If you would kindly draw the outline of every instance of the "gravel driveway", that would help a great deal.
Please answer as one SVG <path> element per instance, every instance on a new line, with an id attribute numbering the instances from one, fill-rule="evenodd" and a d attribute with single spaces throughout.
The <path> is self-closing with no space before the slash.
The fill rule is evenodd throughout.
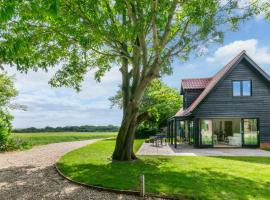
<path id="1" fill-rule="evenodd" d="M 90 140 L 86 141 L 82 141 L 58 143 L 34 147 L 30 150 L 18 152 L 0 153 L 0 200 L 9 199 L 74 199 L 78 200 L 83 199 L 100 199 L 105 200 L 122 199 L 120 200 L 129 199 L 140 199 L 139 197 L 126 195 L 117 194 L 90 189 L 85 187 L 76 185 L 61 177 L 55 170 L 54 165 L 57 159 L 62 155 L 69 151 L 97 141 L 98 140 Z"/>

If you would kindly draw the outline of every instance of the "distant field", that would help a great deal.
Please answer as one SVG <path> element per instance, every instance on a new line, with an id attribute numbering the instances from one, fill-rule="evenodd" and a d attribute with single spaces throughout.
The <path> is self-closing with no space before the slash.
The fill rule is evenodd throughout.
<path id="1" fill-rule="evenodd" d="M 87 132 L 51 132 L 49 133 L 13 133 L 14 137 L 28 142 L 32 145 L 41 145 L 45 144 L 63 142 L 74 141 L 85 140 L 101 138 L 115 137 L 117 133 L 115 132 L 95 132 L 91 133 Z"/>

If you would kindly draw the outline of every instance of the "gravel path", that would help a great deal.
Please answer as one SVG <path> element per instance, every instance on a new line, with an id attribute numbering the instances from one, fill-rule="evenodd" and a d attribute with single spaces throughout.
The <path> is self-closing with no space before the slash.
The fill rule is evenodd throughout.
<path id="1" fill-rule="evenodd" d="M 119 199 L 123 200 L 128 199 L 140 199 L 139 197 L 112 193 L 90 189 L 85 187 L 76 185 L 61 177 L 55 170 L 54 165 L 57 159 L 62 155 L 69 151 L 97 141 L 98 140 L 90 140 L 86 141 L 81 141 L 71 142 L 57 143 L 35 147 L 30 150 L 18 152 L 2 153 L 0 155 L 0 200 L 11 199 L 51 199 L 74 199 L 78 200 L 83 199 L 98 199 L 107 200 Z"/>

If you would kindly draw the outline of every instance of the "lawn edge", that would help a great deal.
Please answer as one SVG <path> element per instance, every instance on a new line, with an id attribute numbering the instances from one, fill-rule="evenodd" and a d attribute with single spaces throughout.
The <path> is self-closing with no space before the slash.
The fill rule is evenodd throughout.
<path id="1" fill-rule="evenodd" d="M 113 193 L 120 194 L 133 195 L 140 196 L 140 191 L 132 190 L 124 190 L 111 188 L 98 186 L 90 184 L 83 183 L 78 181 L 76 181 L 63 174 L 59 168 L 58 169 L 57 162 L 54 165 L 56 170 L 59 175 L 71 182 L 77 185 L 92 189 L 94 189 L 100 191 L 112 192 Z M 178 200 L 181 198 L 178 198 L 162 195 L 152 193 L 148 193 L 143 197 L 153 197 L 166 199 L 171 200 Z"/>
<path id="2" fill-rule="evenodd" d="M 63 173 L 61 171 L 58 167 L 57 164 L 62 157 L 66 154 L 70 152 L 76 150 L 76 149 L 74 149 L 68 152 L 67 152 L 58 158 L 55 163 L 54 166 L 57 172 L 60 176 L 77 185 L 92 189 L 94 189 L 100 191 L 105 191 L 114 193 L 119 194 L 133 195 L 140 196 L 140 191 L 134 190 L 124 190 L 111 188 L 99 186 L 84 183 L 74 180 L 67 176 Z M 173 197 L 169 196 L 152 193 L 146 193 L 144 197 L 153 197 L 166 199 L 171 200 L 179 200 L 180 198 Z M 111 138 L 106 138 L 105 139 L 101 139 L 91 144 L 97 143 L 96 142 L 108 139 L 110 139 Z M 79 147 L 78 149 L 82 148 L 83 147 Z M 141 144 L 140 148 L 142 146 Z"/>

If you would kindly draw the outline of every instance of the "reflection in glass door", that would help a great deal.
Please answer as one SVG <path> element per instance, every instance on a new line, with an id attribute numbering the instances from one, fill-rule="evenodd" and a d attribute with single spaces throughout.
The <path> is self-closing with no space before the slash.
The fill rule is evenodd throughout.
<path id="1" fill-rule="evenodd" d="M 208 145 L 213 145 L 213 129 L 212 120 L 209 120 L 204 119 L 200 120 L 200 127 L 201 141 L 201 145 L 205 145 L 210 146 Z"/>
<path id="2" fill-rule="evenodd" d="M 257 119 L 243 119 L 243 139 L 244 145 L 253 146 L 258 146 L 258 139 L 259 134 L 258 127 L 258 123 Z"/>
<path id="3" fill-rule="evenodd" d="M 189 123 L 189 144 L 194 144 L 194 123 L 195 122 L 191 121 Z"/>

